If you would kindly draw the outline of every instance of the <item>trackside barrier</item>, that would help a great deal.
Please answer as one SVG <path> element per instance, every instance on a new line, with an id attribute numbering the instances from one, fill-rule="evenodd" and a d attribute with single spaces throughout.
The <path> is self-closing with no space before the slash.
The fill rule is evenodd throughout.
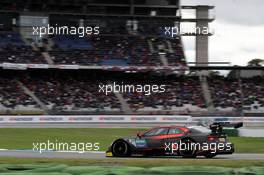
<path id="1" fill-rule="evenodd" d="M 194 117 L 182 115 L 79 115 L 75 116 L 71 115 L 56 115 L 52 116 L 44 115 L 39 115 L 35 116 L 0 116 L 0 123 L 166 123 L 197 124 L 201 123 L 224 122 L 243 122 L 246 124 L 253 124 L 255 123 L 260 124 L 264 124 L 264 117 Z"/>
<path id="2" fill-rule="evenodd" d="M 264 137 L 264 128 L 260 129 L 262 128 L 257 128 L 253 129 L 249 128 L 242 128 L 238 129 L 238 132 L 239 136 L 246 137 Z"/>
<path id="3" fill-rule="evenodd" d="M 203 122 L 235 122 L 252 123 L 263 123 L 264 125 L 264 117 L 192 117 L 192 122 L 196 123 Z"/>
<path id="4" fill-rule="evenodd" d="M 187 123 L 185 124 L 193 122 L 191 116 L 168 116 L 164 115 L 160 116 L 142 115 L 138 116 L 124 115 L 100 115 L 72 116 L 68 116 L 64 115 L 66 116 L 0 116 L 0 123 Z"/>

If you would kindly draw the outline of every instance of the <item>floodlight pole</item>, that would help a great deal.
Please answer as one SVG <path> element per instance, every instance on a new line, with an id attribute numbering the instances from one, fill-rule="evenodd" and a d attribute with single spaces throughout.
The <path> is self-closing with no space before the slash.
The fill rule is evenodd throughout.
<path id="1" fill-rule="evenodd" d="M 185 6 L 185 5 L 181 7 L 184 10 L 195 10 L 196 12 L 196 16 L 195 18 L 191 18 L 181 19 L 182 22 L 195 22 L 196 24 L 196 28 L 195 32 L 186 34 L 183 34 L 183 36 L 194 36 L 196 37 L 195 41 L 196 53 L 196 66 L 208 66 L 209 58 L 209 38 L 212 34 L 209 29 L 209 23 L 215 20 L 211 17 L 209 15 L 209 11 L 215 7 L 213 6 L 204 5 L 192 6 Z M 206 29 L 207 29 L 208 33 L 205 33 Z M 198 63 L 203 63 L 202 65 Z"/>
<path id="2" fill-rule="evenodd" d="M 196 62 L 198 63 L 197 66 L 199 66 L 199 63 L 207 63 L 209 62 L 208 56 L 209 54 L 209 47 L 208 42 L 209 40 L 208 35 L 205 35 L 200 33 L 196 33 L 196 45 L 195 43 L 196 51 Z M 197 6 L 196 11 L 196 16 L 197 20 L 196 25 L 196 29 L 202 29 L 206 28 L 209 29 L 209 22 L 206 20 L 204 19 L 209 19 L 209 10 L 208 6 Z M 206 65 L 202 65 L 205 66 L 209 64 L 207 64 Z"/>

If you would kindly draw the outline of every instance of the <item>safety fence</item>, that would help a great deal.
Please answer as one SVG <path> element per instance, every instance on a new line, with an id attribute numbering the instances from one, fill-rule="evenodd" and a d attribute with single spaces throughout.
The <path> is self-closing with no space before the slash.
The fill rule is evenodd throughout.
<path id="1" fill-rule="evenodd" d="M 264 123 L 264 117 L 193 117 L 186 115 L 38 115 L 34 116 L 33 114 L 29 116 L 0 116 L 0 123 L 168 123 L 175 124 L 173 123 L 190 124 L 199 124 L 217 122 L 233 122 L 256 123 Z"/>

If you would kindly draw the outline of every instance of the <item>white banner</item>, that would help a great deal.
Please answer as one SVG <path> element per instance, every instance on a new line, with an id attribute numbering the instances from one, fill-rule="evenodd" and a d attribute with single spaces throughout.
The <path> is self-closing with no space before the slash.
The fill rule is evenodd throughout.
<path id="1" fill-rule="evenodd" d="M 49 67 L 49 65 L 47 64 L 28 64 L 27 66 L 28 68 L 41 69 L 48 69 Z"/>
<path id="2" fill-rule="evenodd" d="M 38 115 L 36 116 L 0 116 L 0 123 L 169 123 L 173 124 L 177 123 L 182 124 L 206 123 L 221 122 L 234 122 L 255 123 L 264 123 L 264 117 L 195 117 L 179 115 L 51 115 L 53 116 L 45 115 Z"/>
<path id="3" fill-rule="evenodd" d="M 54 65 L 59 69 L 79 69 L 79 65 Z"/>
<path id="4" fill-rule="evenodd" d="M 253 123 L 264 123 L 264 117 L 192 117 L 192 121 L 195 122 L 210 122 L 208 121 L 213 122 L 236 122 Z"/>
<path id="5" fill-rule="evenodd" d="M 26 70 L 27 68 L 27 64 L 22 64 L 8 63 L 3 63 L 2 65 L 3 69 L 7 69 L 18 70 Z"/>
<path id="6" fill-rule="evenodd" d="M 165 116 L 147 115 L 140 115 L 136 116 L 128 115 L 91 115 L 69 116 L 71 115 L 63 116 L 58 115 L 54 116 L 44 116 L 40 115 L 42 116 L 0 116 L 0 123 L 83 123 L 136 123 L 190 123 L 192 120 L 190 116 L 169 116 L 163 115 Z"/>

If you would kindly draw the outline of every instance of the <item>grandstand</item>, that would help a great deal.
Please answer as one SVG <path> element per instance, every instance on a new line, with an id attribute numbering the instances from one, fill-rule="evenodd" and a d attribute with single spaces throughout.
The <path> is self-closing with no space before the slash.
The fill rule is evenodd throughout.
<path id="1" fill-rule="evenodd" d="M 263 77 L 244 78 L 240 79 L 224 77 L 220 76 L 216 77 L 206 77 L 207 81 L 208 90 L 205 90 L 203 78 L 196 75 L 171 75 L 165 76 L 142 73 L 129 74 L 117 72 L 113 72 L 109 73 L 104 71 L 82 70 L 83 71 L 65 70 L 34 70 L 23 72 L 19 71 L 1 70 L 0 86 L 1 90 L 0 97 L 0 108 L 2 113 L 7 113 L 11 111 L 38 113 L 63 114 L 166 114 L 210 114 L 210 106 L 214 108 L 214 113 L 225 114 L 240 115 L 242 110 L 247 113 L 263 113 L 264 109 L 263 87 Z M 153 93 L 149 95 L 135 92 L 133 93 L 115 93 L 105 94 L 98 91 L 98 84 L 112 84 L 113 82 L 122 84 L 161 85 L 166 85 L 166 91 L 163 93 Z M 211 99 L 206 98 L 209 91 Z"/>
<path id="2" fill-rule="evenodd" d="M 153 1 L 125 0 L 117 0 L 109 2 L 104 0 L 95 0 L 87 1 L 77 0 L 72 3 L 66 0 L 57 2 L 53 1 L 29 0 L 22 4 L 16 1 L 1 0 L 0 6 L 0 114 L 151 114 L 181 114 L 204 115 L 262 115 L 264 111 L 264 77 L 262 76 L 244 78 L 227 76 L 213 76 L 196 71 L 190 74 L 180 34 L 173 37 L 165 35 L 165 27 L 176 27 L 182 22 L 196 22 L 198 26 L 206 26 L 214 19 L 209 19 L 208 11 L 214 7 L 208 6 L 180 6 L 179 0 L 157 0 Z M 145 95 L 141 93 L 112 93 L 108 95 L 98 92 L 98 84 L 113 84 L 114 82 L 128 84 L 166 85 L 166 91 L 162 93 L 154 93 L 150 95 Z M 33 34 L 32 27 L 48 26 L 54 26 L 93 27 L 97 26 L 101 29 L 99 34 L 86 35 L 82 37 L 77 35 L 53 34 L 40 37 Z M 197 67 L 202 62 L 208 64 L 208 36 L 200 35 L 196 37 L 196 57 Z M 182 9 L 197 9 L 197 19 L 182 19 L 181 14 Z"/>

